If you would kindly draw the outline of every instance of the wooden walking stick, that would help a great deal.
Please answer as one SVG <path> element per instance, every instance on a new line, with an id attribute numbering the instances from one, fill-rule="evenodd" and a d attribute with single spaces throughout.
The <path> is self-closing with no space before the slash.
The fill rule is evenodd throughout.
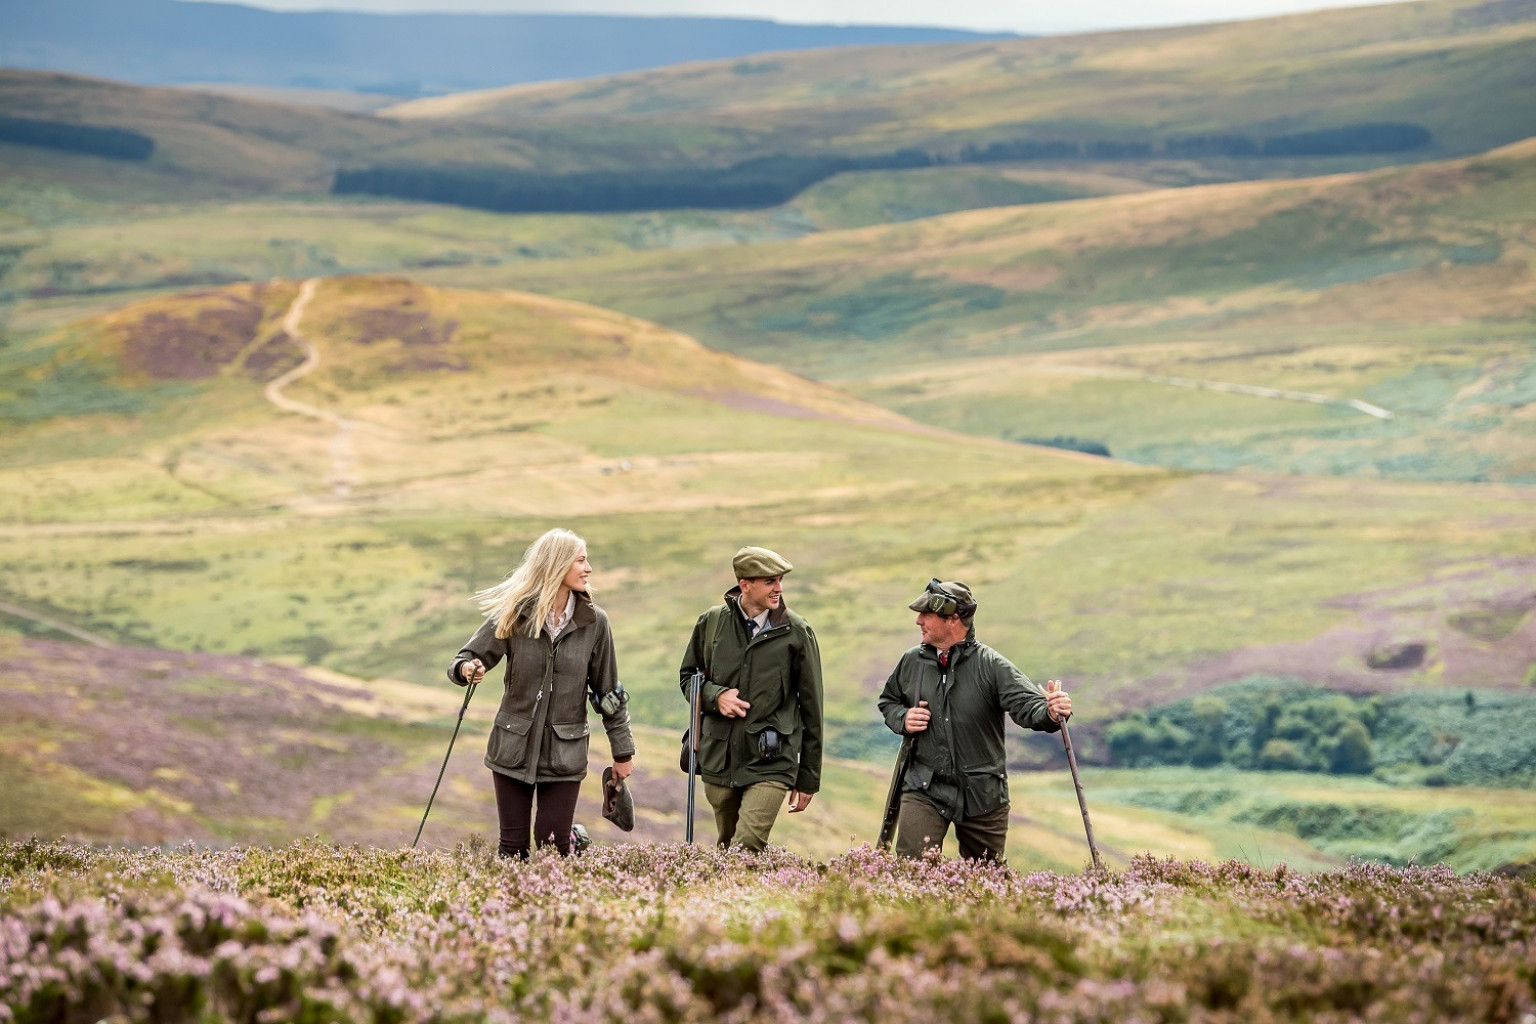
<path id="1" fill-rule="evenodd" d="M 1096 870 L 1103 870 L 1104 866 L 1096 843 L 1067 723 L 1068 716 L 1060 721 L 1060 730 L 1084 825 L 1088 844 L 1090 848 L 1093 865 Z M 1053 680 L 1048 684 L 1048 692 L 1061 689 L 1059 681 Z"/>

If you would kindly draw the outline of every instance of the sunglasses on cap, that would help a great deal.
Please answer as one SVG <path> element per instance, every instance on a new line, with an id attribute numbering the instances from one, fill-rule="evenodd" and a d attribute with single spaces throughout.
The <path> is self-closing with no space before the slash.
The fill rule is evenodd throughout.
<path id="1" fill-rule="evenodd" d="M 923 608 L 929 612 L 945 617 L 949 617 L 957 614 L 966 615 L 973 613 L 978 606 L 973 602 L 963 603 L 941 589 L 941 581 L 933 577 L 925 588 L 926 600 Z"/>

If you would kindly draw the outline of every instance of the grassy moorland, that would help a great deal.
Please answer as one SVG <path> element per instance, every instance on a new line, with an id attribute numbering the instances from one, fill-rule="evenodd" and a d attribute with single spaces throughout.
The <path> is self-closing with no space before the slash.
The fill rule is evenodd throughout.
<path id="1" fill-rule="evenodd" d="M 1436 155 L 1465 154 L 1536 134 L 1531 112 L 1480 100 L 1481 96 L 1528 89 L 1536 23 L 1527 9 L 1468 0 L 1436 1 L 1327 11 L 1253 21 L 992 42 L 777 54 L 748 60 L 697 64 L 584 81 L 544 83 L 413 101 L 387 111 L 414 122 L 498 123 L 521 130 L 537 126 L 594 147 L 641 135 L 659 149 L 719 158 L 778 152 L 873 151 L 1002 138 L 1151 140 L 1175 136 L 1296 130 L 1365 121 L 1413 121 L 1431 128 Z"/>
<path id="2" fill-rule="evenodd" d="M 541 524 L 565 520 L 588 532 L 643 700 L 668 692 L 676 636 L 723 586 L 721 560 L 750 534 L 805 564 L 791 598 L 825 626 L 838 717 L 855 721 L 909 635 L 902 594 L 932 573 L 970 577 L 999 611 L 988 634 L 1033 670 L 1085 679 L 1117 705 L 1158 674 L 1204 686 L 1234 652 L 1269 645 L 1250 673 L 1325 637 L 1324 676 L 1391 688 L 1405 681 L 1518 688 L 1526 671 L 1522 630 L 1490 646 L 1455 628 L 1452 617 L 1518 599 L 1532 554 L 1525 492 L 1299 479 L 1184 477 L 1048 450 L 934 432 L 800 378 L 711 351 L 644 322 L 557 300 L 430 289 L 400 281 L 357 278 L 322 283 L 301 324 L 323 352 L 318 370 L 287 387 L 287 396 L 345 419 L 349 426 L 278 410 L 263 398 L 263 383 L 299 361 L 296 343 L 280 327 L 295 285 L 241 287 L 148 302 L 36 341 L 20 358 L 7 406 L 15 426 L 1 442 L 0 550 L 10 599 L 58 609 L 110 637 L 177 649 L 292 655 L 363 675 L 420 676 L 435 667 L 472 617 L 465 596 L 505 571 Z M 1365 663 L 1377 643 L 1418 639 L 1432 650 L 1420 666 L 1382 674 Z M 1427 618 L 1399 595 L 1412 590 L 1435 595 L 1436 612 Z"/>
<path id="3" fill-rule="evenodd" d="M 929 423 L 1018 440 L 1068 437 L 1101 443 L 1117 456 L 1199 470 L 1254 469 L 1416 479 L 1533 481 L 1531 325 L 1536 302 L 1530 271 L 1530 228 L 1536 205 L 1536 146 L 1523 143 L 1470 160 L 1296 181 L 1218 185 L 965 213 L 753 246 L 417 272 L 422 277 L 554 292 L 643 315 L 685 329 L 710 345 L 812 374 Z M 1177 385 L 1264 387 L 1318 396 L 1328 405 Z M 1346 404 L 1353 399 L 1394 414 L 1387 420 Z"/>
<path id="4" fill-rule="evenodd" d="M 14 350 L 0 459 L 2 600 L 144 652 L 15 648 L 5 671 L 11 791 L 38 797 L 7 804 L 6 831 L 51 829 L 58 800 L 81 789 L 71 834 L 112 840 L 182 835 L 283 840 L 302 830 L 372 842 L 404 841 L 439 756 L 458 695 L 433 679 L 477 619 L 467 595 L 504 574 L 530 539 L 555 522 L 587 535 L 647 749 L 648 837 L 678 834 L 682 780 L 666 769 L 685 710 L 674 685 L 679 646 L 695 616 L 725 589 L 728 554 L 744 542 L 770 543 L 798 562 L 789 600 L 817 625 L 827 666 L 831 767 L 824 797 L 781 836 L 794 849 L 826 857 L 873 833 L 892 737 L 873 719 L 871 698 L 913 631 L 904 604 L 930 574 L 969 579 L 982 597 L 981 634 L 1037 677 L 1064 676 L 1083 701 L 1077 738 L 1088 763 L 1108 761 L 1104 727 L 1157 691 L 1162 701 L 1261 672 L 1383 693 L 1437 687 L 1529 691 L 1530 498 L 1520 489 L 1298 478 L 1190 476 L 925 428 L 806 379 L 717 352 L 647 322 L 557 299 L 430 288 L 392 277 L 322 280 L 294 323 L 297 282 L 236 286 L 151 300 L 35 338 Z M 1454 785 L 1436 793 L 1447 811 L 1433 822 L 1370 811 L 1398 799 L 1392 778 L 1333 797 L 1299 775 L 1224 775 L 1234 788 L 1300 788 L 1287 805 L 1329 804 L 1313 816 L 1219 801 L 1187 806 L 1135 786 L 1124 797 L 1092 791 L 1111 864 L 1143 851 L 1213 858 L 1251 856 L 1322 868 L 1352 853 L 1425 852 L 1467 868 L 1528 861 L 1535 838 L 1504 819 L 1519 797 Z M 1059 768 L 1016 779 L 1015 863 L 1057 869 L 1083 863 L 1074 803 L 1051 738 L 1018 739 L 1014 763 Z M 482 830 L 490 815 L 474 738 L 466 736 L 439 812 L 446 838 Z M 112 708 L 141 708 L 157 761 L 99 736 L 110 691 Z M 319 365 L 281 390 L 309 414 L 276 408 L 264 386 L 302 360 L 302 341 L 316 346 Z M 1372 668 L 1382 648 L 1422 643 L 1418 663 Z M 301 725 L 306 687 L 336 707 Z M 1170 790 L 1212 785 L 1198 774 L 1165 776 Z M 262 776 L 240 792 L 212 789 L 250 771 Z M 167 678 L 191 688 L 182 707 L 175 690 L 147 698 Z M 28 666 L 62 665 L 68 690 Z M 488 693 L 470 713 L 472 733 L 492 710 Z M 251 739 L 221 722 L 266 722 Z M 25 618 L 6 617 L 8 630 L 37 633 Z M 354 677 L 310 677 L 300 663 Z"/>
<path id="5" fill-rule="evenodd" d="M 404 204 L 280 202 L 81 213 L 47 189 L 25 189 L 9 241 L 9 335 L 31 338 L 84 313 L 199 282 L 402 270 L 421 280 L 456 286 L 518 287 L 591 301 L 685 329 L 710 345 L 822 378 L 924 422 L 1014 440 L 1074 439 L 1140 462 L 1203 470 L 1249 469 L 1426 480 L 1528 481 L 1533 477 L 1530 232 L 1536 150 L 1526 143 L 1467 161 L 1298 181 L 1207 186 L 957 214 L 858 230 L 821 230 L 941 204 L 960 169 L 844 176 L 815 187 L 789 206 L 761 212 L 509 217 Z M 1071 179 L 1015 174 L 1009 188 L 1068 188 Z M 1213 389 L 1231 386 L 1308 394 L 1324 401 L 1287 400 Z M 1390 421 L 1348 405 L 1352 400 L 1392 413 Z M 1100 179 L 1098 191 L 1132 188 L 1124 179 Z"/>
<path id="6" fill-rule="evenodd" d="M 0 906 L 8 940 L 0 948 L 0 1001 L 8 1022 L 109 1018 L 152 1019 L 716 1021 L 1082 1021 L 1523 1020 L 1536 1008 L 1536 898 L 1529 880 L 1361 865 L 1312 876 L 1242 864 L 1137 860 L 1123 874 L 1019 874 L 955 863 L 900 864 L 865 847 L 821 864 L 778 852 L 763 857 L 670 847 L 599 848 L 567 861 L 541 856 L 526 864 L 499 864 L 479 845 L 426 855 L 301 843 L 279 849 L 102 851 L 61 843 L 0 844 Z"/>

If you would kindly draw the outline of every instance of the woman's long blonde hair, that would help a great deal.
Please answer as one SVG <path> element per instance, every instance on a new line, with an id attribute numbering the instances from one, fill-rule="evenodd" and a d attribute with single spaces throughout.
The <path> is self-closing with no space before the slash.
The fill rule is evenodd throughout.
<path id="1" fill-rule="evenodd" d="M 496 637 L 506 639 L 516 628 L 530 637 L 537 637 L 544 630 L 546 619 L 554 606 L 563 580 L 585 547 L 584 539 L 569 529 L 555 528 L 546 532 L 529 546 L 518 566 L 504 582 L 474 594 L 474 598 L 488 617 L 496 617 Z"/>

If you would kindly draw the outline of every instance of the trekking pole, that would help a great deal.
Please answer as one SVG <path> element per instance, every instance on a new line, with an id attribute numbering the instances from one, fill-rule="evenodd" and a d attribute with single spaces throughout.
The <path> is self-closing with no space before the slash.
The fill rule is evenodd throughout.
<path id="1" fill-rule="evenodd" d="M 1091 853 L 1094 869 L 1103 870 L 1104 866 L 1096 844 L 1083 789 L 1066 719 L 1064 718 L 1060 723 L 1065 752 L 1071 773 Z"/>
<path id="2" fill-rule="evenodd" d="M 421 822 L 411 845 L 412 850 L 416 848 L 436 794 L 443 778 L 454 743 L 461 726 L 471 698 L 478 683 L 467 684 L 466 694 L 458 716 L 442 766 L 426 806 Z"/>
<path id="3" fill-rule="evenodd" d="M 692 844 L 694 840 L 694 825 L 696 781 L 701 721 L 701 688 L 704 677 L 702 672 L 696 670 L 690 677 L 690 725 L 688 749 L 688 772 L 685 835 L 686 844 Z"/>

